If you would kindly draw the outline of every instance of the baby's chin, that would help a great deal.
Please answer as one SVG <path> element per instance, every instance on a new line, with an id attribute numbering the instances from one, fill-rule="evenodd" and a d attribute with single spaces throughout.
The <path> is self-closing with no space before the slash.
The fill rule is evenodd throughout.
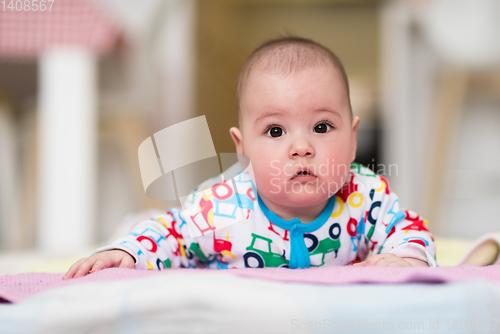
<path id="1" fill-rule="evenodd" d="M 274 202 L 284 206 L 292 207 L 296 208 L 299 207 L 303 208 L 310 207 L 323 203 L 329 199 L 329 197 L 327 194 L 319 193 L 308 193 L 304 191 L 293 193 L 287 193 L 283 192 L 269 197 Z"/>

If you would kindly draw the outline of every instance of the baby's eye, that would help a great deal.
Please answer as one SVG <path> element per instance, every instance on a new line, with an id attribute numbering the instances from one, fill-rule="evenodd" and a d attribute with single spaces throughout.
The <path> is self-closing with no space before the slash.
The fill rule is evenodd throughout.
<path id="1" fill-rule="evenodd" d="M 328 128 L 332 128 L 333 127 L 329 124 L 325 123 L 321 123 L 317 125 L 316 125 L 314 129 L 314 132 L 319 133 L 325 133 L 330 129 Z"/>
<path id="2" fill-rule="evenodd" d="M 283 135 L 284 133 L 283 129 L 279 127 L 275 126 L 268 130 L 269 135 L 272 137 L 279 137 Z"/>

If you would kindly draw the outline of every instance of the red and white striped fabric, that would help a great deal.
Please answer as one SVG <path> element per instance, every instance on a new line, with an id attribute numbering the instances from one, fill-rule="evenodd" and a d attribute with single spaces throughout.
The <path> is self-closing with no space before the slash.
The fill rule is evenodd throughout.
<path id="1" fill-rule="evenodd" d="M 110 50 L 116 42 L 118 34 L 111 19 L 91 0 L 66 0 L 44 1 L 46 8 L 44 12 L 40 10 L 41 1 L 23 0 L 5 0 L 5 8 L 2 0 L 0 4 L 0 58 L 35 58 L 46 50 L 55 46 L 66 45 L 82 47 L 92 52 L 103 53 Z M 37 11 L 32 10 L 38 7 Z M 22 10 L 18 10 L 22 6 Z"/>

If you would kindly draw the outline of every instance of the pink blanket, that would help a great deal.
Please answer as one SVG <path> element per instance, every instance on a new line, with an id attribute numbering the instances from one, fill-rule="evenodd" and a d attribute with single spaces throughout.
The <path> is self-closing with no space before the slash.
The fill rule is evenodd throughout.
<path id="1" fill-rule="evenodd" d="M 225 271 L 229 274 L 245 277 L 285 282 L 296 282 L 314 284 L 341 284 L 364 283 L 441 283 L 477 279 L 500 283 L 500 266 L 492 266 L 482 267 L 467 265 L 466 266 L 429 268 L 415 267 L 408 268 L 382 267 L 356 267 L 348 266 L 338 267 L 334 266 L 296 270 L 267 268 L 263 269 L 236 269 Z M 195 274 L 209 269 L 171 269 L 163 271 L 147 271 L 111 268 L 78 279 L 62 280 L 63 274 L 31 273 L 14 275 L 0 276 L 0 302 L 19 302 L 45 290 L 71 285 L 126 279 L 134 279 L 154 275 L 168 275 L 174 273 Z"/>

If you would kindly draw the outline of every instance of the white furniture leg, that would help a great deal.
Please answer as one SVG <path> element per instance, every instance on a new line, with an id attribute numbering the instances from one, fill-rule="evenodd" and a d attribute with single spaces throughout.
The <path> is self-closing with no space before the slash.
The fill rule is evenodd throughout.
<path id="1" fill-rule="evenodd" d="M 17 144 L 14 121 L 7 103 L 0 100 L 0 250 L 12 250 L 19 247 L 18 230 L 19 225 L 17 212 L 18 200 L 19 179 L 18 175 Z"/>
<path id="2" fill-rule="evenodd" d="M 38 202 L 37 245 L 41 250 L 57 253 L 78 251 L 89 246 L 94 240 L 94 218 L 96 202 L 95 184 L 96 176 L 96 63 L 96 56 L 84 50 L 75 48 L 59 48 L 48 51 L 40 58 L 39 83 L 39 120 L 38 129 L 39 147 Z"/>

